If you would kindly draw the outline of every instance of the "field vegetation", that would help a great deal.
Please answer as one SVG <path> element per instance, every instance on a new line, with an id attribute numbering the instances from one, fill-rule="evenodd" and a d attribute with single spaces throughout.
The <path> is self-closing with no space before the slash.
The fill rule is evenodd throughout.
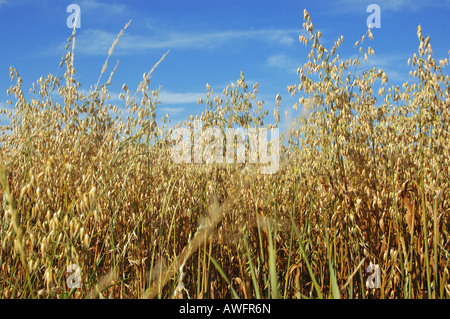
<path id="1" fill-rule="evenodd" d="M 298 70 L 298 81 L 286 89 L 299 100 L 293 107 L 297 115 L 289 129 L 281 134 L 279 170 L 274 174 L 260 174 L 259 164 L 176 164 L 171 160 L 172 132 L 177 127 L 193 128 L 194 119 L 200 119 L 204 126 L 254 128 L 279 126 L 280 116 L 278 95 L 272 123 L 267 120 L 268 111 L 257 97 L 259 85 L 247 86 L 243 72 L 238 80 L 217 93 L 208 84 L 201 115 L 193 115 L 182 123 L 171 123 L 168 115 L 157 125 L 158 90 L 150 89 L 151 70 L 145 73 L 135 93 L 123 86 L 121 95 L 126 105 L 124 109 L 110 103 L 108 92 L 117 65 L 107 74 L 109 58 L 128 25 L 121 31 L 111 49 L 97 83 L 89 94 L 82 94 L 73 62 L 75 32 L 70 36 L 60 67 L 62 74 L 41 78 L 31 87 L 32 100 L 26 100 L 19 71 L 10 68 L 11 80 L 16 82 L 7 92 L 15 101 L 9 125 L 1 127 L 0 210 L 0 297 L 8 298 L 449 298 L 450 216 L 450 77 L 444 72 L 449 58 L 435 60 L 430 41 L 418 26 L 418 50 L 408 61 L 411 68 L 409 81 L 400 86 L 390 86 L 386 72 L 377 68 L 362 70 L 359 63 L 373 55 L 370 28 L 355 46 L 356 58 L 344 60 L 338 54 L 343 36 L 327 49 L 321 43 L 322 33 L 314 27 L 305 9 L 303 26 L 305 33 L 298 38 L 310 52 L 308 59 Z M 81 287 L 69 289 L 67 283 L 71 278 L 67 266 L 77 264 L 81 275 Z M 380 288 L 369 288 L 367 266 L 379 265 Z"/>

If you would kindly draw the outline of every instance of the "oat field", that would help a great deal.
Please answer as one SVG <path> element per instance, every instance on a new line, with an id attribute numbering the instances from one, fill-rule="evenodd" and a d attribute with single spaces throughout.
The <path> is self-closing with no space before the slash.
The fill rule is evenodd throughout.
<path id="1" fill-rule="evenodd" d="M 123 85 L 121 97 L 127 105 L 125 110 L 109 103 L 108 91 L 116 69 L 107 73 L 108 58 L 94 90 L 88 94 L 81 94 L 72 55 L 77 51 L 75 29 L 69 39 L 60 66 L 61 77 L 53 75 L 37 80 L 30 90 L 34 97 L 26 100 L 19 69 L 10 68 L 11 88 L 7 90 L 15 111 L 8 114 L 11 125 L 1 127 L 0 286 L 0 298 L 212 298 L 328 298 L 445 299 L 450 297 L 450 171 L 450 77 L 443 71 L 448 65 L 448 57 L 436 61 L 431 45 L 432 41 L 417 28 L 418 51 L 408 60 L 411 80 L 400 86 L 391 86 L 386 73 L 377 68 L 362 71 L 359 64 L 374 54 L 371 43 L 373 37 L 370 28 L 355 45 L 356 58 L 344 60 L 338 54 L 343 37 L 326 49 L 321 43 L 322 33 L 314 28 L 311 17 L 305 9 L 303 28 L 307 32 L 298 39 L 310 53 L 304 64 L 298 68 L 298 80 L 286 90 L 299 101 L 291 107 L 306 109 L 280 137 L 280 166 L 276 174 L 259 174 L 259 164 L 242 163 L 222 164 L 174 163 L 171 158 L 173 129 L 184 127 L 192 131 L 195 118 L 201 120 L 205 127 L 237 127 L 246 128 L 277 127 L 281 116 L 278 107 L 267 111 L 258 97 L 258 84 L 248 87 L 244 74 L 226 88 L 212 88 L 207 82 L 202 115 L 193 115 L 182 123 L 172 123 L 168 115 L 157 125 L 158 91 L 149 83 L 153 70 L 145 74 L 135 93 Z M 109 58 L 128 25 L 120 33 L 110 50 Z M 57 102 L 52 92 L 57 92 L 62 102 Z M 273 116 L 273 123 L 266 120 L 269 111 Z M 164 62 L 164 55 L 154 66 Z"/>

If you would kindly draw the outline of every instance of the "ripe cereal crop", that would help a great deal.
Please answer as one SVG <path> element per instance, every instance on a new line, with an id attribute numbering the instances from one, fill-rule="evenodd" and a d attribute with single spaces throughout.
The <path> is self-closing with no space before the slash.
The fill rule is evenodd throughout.
<path id="1" fill-rule="evenodd" d="M 355 46 L 359 57 L 342 61 L 338 53 L 343 35 L 326 49 L 321 42 L 322 32 L 314 28 L 311 17 L 305 9 L 303 26 L 305 33 L 298 38 L 310 52 L 307 61 L 298 68 L 298 81 L 287 87 L 287 91 L 299 100 L 292 108 L 305 107 L 308 111 L 296 117 L 289 130 L 280 134 L 278 170 L 272 174 L 260 174 L 261 164 L 235 161 L 219 163 L 175 163 L 171 158 L 172 149 L 179 141 L 172 139 L 174 130 L 183 128 L 193 133 L 195 121 L 201 121 L 204 128 L 214 127 L 225 136 L 226 128 L 237 127 L 245 129 L 278 128 L 280 96 L 275 97 L 274 123 L 267 123 L 268 112 L 258 98 L 258 83 L 248 86 L 244 75 L 218 93 L 207 83 L 203 112 L 177 124 L 171 123 L 168 114 L 158 126 L 156 119 L 159 91 L 150 88 L 150 76 L 166 55 L 146 74 L 134 93 L 125 84 L 119 97 L 126 102 L 126 115 L 110 102 L 108 90 L 117 69 L 106 75 L 107 58 L 95 87 L 88 93 L 81 92 L 74 65 L 75 31 L 70 36 L 60 65 L 61 79 L 54 75 L 38 79 L 31 89 L 34 98 L 26 101 L 20 72 L 11 66 L 9 95 L 15 107 L 8 115 L 11 124 L 0 127 L 0 199 L 0 298 L 212 298 L 329 298 L 444 299 L 450 297 L 449 263 L 450 257 L 450 132 L 450 78 L 442 71 L 448 64 L 448 58 L 435 61 L 430 40 L 417 28 L 418 51 L 408 60 L 411 80 L 401 86 L 390 86 L 386 73 L 377 67 L 361 72 L 359 62 L 375 54 L 370 45 L 373 37 L 370 28 Z M 379 287 L 369 288 L 366 269 L 370 263 L 379 266 Z M 80 287 L 70 289 L 68 265 L 79 266 Z M 128 23 L 111 46 L 109 57 L 127 28 Z M 55 102 L 50 92 L 57 92 L 64 103 Z M 249 140 L 244 139 L 247 156 Z"/>

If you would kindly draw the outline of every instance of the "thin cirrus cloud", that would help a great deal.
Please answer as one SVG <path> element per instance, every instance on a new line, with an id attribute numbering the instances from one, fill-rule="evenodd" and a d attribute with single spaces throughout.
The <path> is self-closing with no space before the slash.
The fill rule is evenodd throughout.
<path id="1" fill-rule="evenodd" d="M 363 70 L 375 67 L 376 69 L 380 68 L 386 73 L 389 79 L 396 81 L 406 81 L 409 77 L 407 69 L 408 69 L 407 61 L 408 57 L 407 55 L 399 54 L 392 54 L 388 55 L 386 54 L 381 55 L 369 56 L 367 61 L 361 61 L 361 70 Z M 356 57 L 355 54 L 352 59 Z"/>
<path id="2" fill-rule="evenodd" d="M 266 61 L 267 65 L 271 67 L 274 67 L 283 69 L 295 72 L 300 65 L 300 62 L 284 54 L 275 54 L 270 56 L 269 56 Z"/>
<path id="3" fill-rule="evenodd" d="M 158 100 L 162 103 L 167 104 L 180 104 L 197 103 L 198 99 L 203 98 L 204 98 L 205 94 L 206 93 L 194 92 L 187 92 L 183 93 L 177 92 L 171 92 L 163 90 L 159 92 L 159 96 Z"/>
<path id="4" fill-rule="evenodd" d="M 391 54 L 389 55 L 385 54 L 383 55 L 369 56 L 367 61 L 360 60 L 361 63 L 359 68 L 360 72 L 374 67 L 378 69 L 380 68 L 388 75 L 389 79 L 397 81 L 404 81 L 408 80 L 407 63 L 408 56 L 401 54 Z M 268 57 L 266 61 L 267 66 L 286 70 L 287 71 L 297 72 L 298 67 L 304 64 L 285 54 L 275 54 Z M 352 60 L 358 57 L 356 54 L 349 56 Z"/>
<path id="5" fill-rule="evenodd" d="M 159 110 L 165 113 L 168 113 L 170 117 L 171 116 L 174 116 L 179 114 L 185 111 L 185 108 L 183 107 L 163 107 L 159 108 Z"/>
<path id="6" fill-rule="evenodd" d="M 124 14 L 129 12 L 127 5 L 123 4 L 108 2 L 100 2 L 92 0 L 83 0 L 76 3 L 80 6 L 80 8 L 83 13 L 95 13 L 97 16 L 100 11 L 103 15 L 116 14 Z"/>
<path id="7" fill-rule="evenodd" d="M 197 103 L 198 99 L 204 98 L 205 94 L 204 92 L 173 92 L 164 90 L 160 90 L 158 97 L 158 101 L 165 104 L 180 104 Z M 120 98 L 120 93 L 113 91 L 108 91 L 109 101 L 115 102 L 124 100 Z M 86 89 L 79 89 L 79 93 L 83 94 L 85 96 L 90 96 L 90 91 Z M 57 95 L 56 91 L 54 94 Z"/>
<path id="8" fill-rule="evenodd" d="M 155 32 L 157 36 L 147 36 L 138 34 L 126 33 L 121 37 L 115 50 L 115 54 L 122 55 L 138 54 L 147 50 L 158 49 L 213 49 L 234 41 L 252 39 L 258 41 L 262 41 L 268 44 L 290 46 L 294 44 L 299 31 L 295 30 L 269 29 L 261 29 L 259 30 L 250 30 L 242 31 L 230 30 L 210 32 L 194 32 L 190 33 L 180 32 L 165 32 L 167 33 Z M 117 36 L 117 33 L 98 29 L 82 29 L 76 39 L 76 50 L 78 54 L 95 55 L 103 55 L 107 53 L 113 41 Z M 61 48 L 67 43 L 61 44 L 57 48 Z M 53 52 L 56 50 L 52 49 L 47 52 Z"/>
<path id="9" fill-rule="evenodd" d="M 417 11 L 425 7 L 450 7 L 450 0 L 385 0 L 379 0 L 375 1 L 371 0 L 337 0 L 334 2 L 333 11 L 336 13 L 348 12 L 361 11 L 362 8 L 366 8 L 368 5 L 373 3 L 379 5 L 382 11 L 388 11 L 397 12 L 401 10 L 412 11 Z"/>

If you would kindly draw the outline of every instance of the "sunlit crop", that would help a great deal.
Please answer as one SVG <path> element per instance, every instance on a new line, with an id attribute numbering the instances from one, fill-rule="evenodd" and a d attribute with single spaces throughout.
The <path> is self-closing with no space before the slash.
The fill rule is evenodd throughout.
<path id="1" fill-rule="evenodd" d="M 322 33 L 314 27 L 305 9 L 303 26 L 306 32 L 299 39 L 310 53 L 304 65 L 298 68 L 298 81 L 286 89 L 300 100 L 292 106 L 297 115 L 289 129 L 280 136 L 280 168 L 275 174 L 260 174 L 260 163 L 174 163 L 171 157 L 173 129 L 184 127 L 192 131 L 195 120 L 201 120 L 205 127 L 278 128 L 280 96 L 276 96 L 277 106 L 269 111 L 258 98 L 258 84 L 248 88 L 243 72 L 236 81 L 217 93 L 207 83 L 202 115 L 193 115 L 182 123 L 171 123 L 168 115 L 157 125 L 158 90 L 150 89 L 150 76 L 155 68 L 145 73 L 135 93 L 123 85 L 121 97 L 126 105 L 124 109 L 110 103 L 108 93 L 116 68 L 107 76 L 107 60 L 97 83 L 89 94 L 81 94 L 73 59 L 75 33 L 70 37 L 60 67 L 62 78 L 53 75 L 37 80 L 30 90 L 34 97 L 26 100 L 19 71 L 11 67 L 10 76 L 15 83 L 8 91 L 14 106 L 9 125 L 1 128 L 0 296 L 4 298 L 379 298 L 449 298 L 450 216 L 450 78 L 443 71 L 448 64 L 448 58 L 435 61 L 430 40 L 417 28 L 419 49 L 408 62 L 411 68 L 410 80 L 401 86 L 390 86 L 387 75 L 382 69 L 375 68 L 361 72 L 359 62 L 373 55 L 370 30 L 354 45 L 359 58 L 342 60 L 338 53 L 343 36 L 327 49 L 321 43 Z M 369 263 L 380 266 L 381 282 L 379 289 L 367 287 Z M 80 268 L 81 288 L 69 288 L 67 267 L 73 263 Z M 275 116 L 271 124 L 267 119 L 268 111 Z M 110 57 L 125 26 L 109 52 Z"/>

